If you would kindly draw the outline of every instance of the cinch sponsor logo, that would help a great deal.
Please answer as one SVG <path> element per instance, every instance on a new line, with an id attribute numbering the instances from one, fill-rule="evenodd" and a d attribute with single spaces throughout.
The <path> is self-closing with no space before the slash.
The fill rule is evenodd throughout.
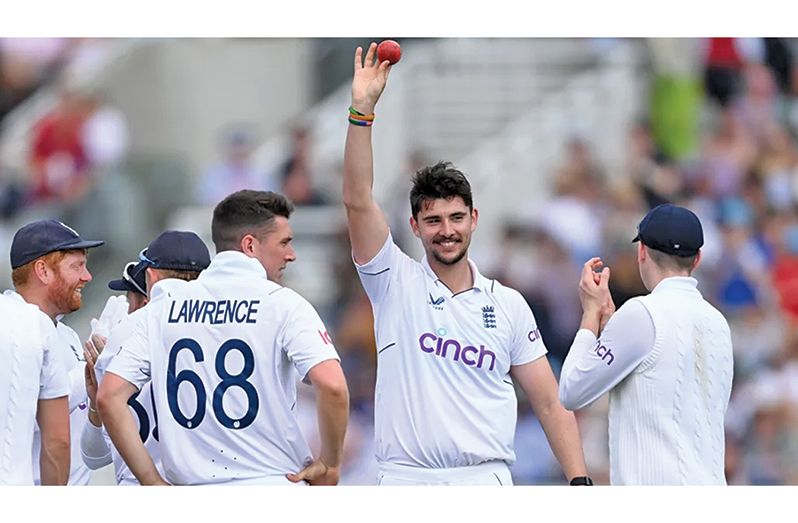
<path id="1" fill-rule="evenodd" d="M 600 344 L 600 341 L 597 341 L 595 348 L 593 350 L 603 361 L 609 358 L 609 361 L 607 361 L 607 365 L 609 365 L 614 361 L 614 357 L 610 349 Z"/>
<path id="2" fill-rule="evenodd" d="M 533 343 L 539 339 L 541 338 L 540 331 L 539 333 L 539 328 L 534 328 L 536 329 L 532 330 L 528 333 L 528 337 L 529 341 Z"/>
<path id="3" fill-rule="evenodd" d="M 490 358 L 490 365 L 488 370 L 492 371 L 495 366 L 495 353 L 486 349 L 484 345 L 480 345 L 478 350 L 474 345 L 452 339 L 445 338 L 446 333 L 446 329 L 439 329 L 437 335 L 432 333 L 424 333 L 419 338 L 419 347 L 424 353 L 431 354 L 444 358 L 450 357 L 455 361 L 461 362 L 467 366 L 474 366 L 481 369 L 483 364 L 487 365 L 487 359 Z"/>

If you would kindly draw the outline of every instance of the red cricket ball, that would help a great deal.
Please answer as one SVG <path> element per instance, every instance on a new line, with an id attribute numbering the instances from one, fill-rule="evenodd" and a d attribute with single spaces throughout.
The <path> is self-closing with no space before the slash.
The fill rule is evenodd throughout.
<path id="1" fill-rule="evenodd" d="M 401 48 L 397 42 L 392 40 L 385 40 L 378 45 L 377 50 L 377 56 L 379 63 L 387 60 L 392 65 L 396 64 L 401 59 Z"/>

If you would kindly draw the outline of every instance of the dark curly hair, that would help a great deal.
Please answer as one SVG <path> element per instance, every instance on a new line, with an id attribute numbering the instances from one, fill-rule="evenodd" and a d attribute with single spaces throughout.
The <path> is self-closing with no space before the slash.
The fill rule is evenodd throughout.
<path id="1" fill-rule="evenodd" d="M 416 173 L 412 180 L 413 186 L 410 193 L 410 199 L 412 216 L 417 219 L 418 215 L 425 201 L 440 199 L 450 199 L 456 197 L 461 197 L 469 210 L 473 210 L 473 199 L 470 183 L 462 172 L 454 168 L 451 162 L 440 161 L 434 165 L 420 169 Z"/>

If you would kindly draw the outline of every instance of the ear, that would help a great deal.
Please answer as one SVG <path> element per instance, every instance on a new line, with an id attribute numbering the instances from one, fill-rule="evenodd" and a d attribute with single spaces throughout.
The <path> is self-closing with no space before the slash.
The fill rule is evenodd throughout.
<path id="1" fill-rule="evenodd" d="M 43 285 L 48 285 L 54 280 L 55 276 L 55 272 L 43 259 L 39 259 L 34 262 L 34 266 L 33 268 L 36 276 Z"/>
<path id="2" fill-rule="evenodd" d="M 478 211 L 475 207 L 472 211 L 471 216 L 472 220 L 471 231 L 473 233 L 477 227 L 478 217 Z"/>
<path id="3" fill-rule="evenodd" d="M 145 272 L 145 281 L 147 285 L 148 294 L 151 288 L 156 282 L 160 280 L 159 275 L 154 269 L 150 267 L 146 267 Z"/>
<path id="4" fill-rule="evenodd" d="M 250 257 L 255 256 L 256 250 L 255 252 L 257 240 L 251 234 L 247 234 L 241 239 L 240 243 L 241 251 L 246 255 Z"/>
<path id="5" fill-rule="evenodd" d="M 647 256 L 646 252 L 645 247 L 642 242 L 638 241 L 638 264 L 642 263 L 646 260 Z"/>
<path id="6" fill-rule="evenodd" d="M 418 223 L 415 218 L 415 217 L 411 216 L 409 220 L 410 222 L 411 227 L 415 236 L 419 238 L 421 238 Z"/>

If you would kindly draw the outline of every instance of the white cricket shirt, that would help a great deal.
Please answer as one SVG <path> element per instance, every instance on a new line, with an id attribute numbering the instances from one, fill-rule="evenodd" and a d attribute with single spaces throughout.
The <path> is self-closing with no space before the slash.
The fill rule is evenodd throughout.
<path id="1" fill-rule="evenodd" d="M 730 396 L 733 366 L 731 337 L 728 324 L 722 314 L 703 299 L 694 277 L 665 278 L 649 295 L 629 300 L 612 316 L 598 340 L 589 330 L 583 329 L 578 332 L 564 363 L 560 379 L 560 400 L 567 409 L 576 410 L 584 407 L 610 391 L 609 430 L 610 480 L 613 485 L 725 485 L 725 445 L 724 418 Z"/>
<path id="2" fill-rule="evenodd" d="M 154 285 L 152 301 L 139 311 L 145 316 L 106 369 L 141 387 L 151 378 L 157 414 L 161 457 L 167 481 L 183 485 L 219 483 L 234 480 L 250 480 L 298 472 L 312 455 L 296 418 L 296 372 L 304 379 L 314 365 L 338 356 L 322 322 L 313 307 L 297 293 L 270 281 L 259 262 L 239 252 L 226 251 L 216 255 L 211 264 L 195 281 L 163 280 Z"/>
<path id="3" fill-rule="evenodd" d="M 84 370 L 86 363 L 83 357 L 84 346 L 76 332 L 59 320 L 56 327 L 58 345 L 55 353 L 62 363 L 67 374 L 71 389 L 69 395 L 70 421 L 70 474 L 68 482 L 68 486 L 81 485 L 88 485 L 91 478 L 91 471 L 82 460 L 80 448 L 81 431 L 88 418 L 88 396 L 86 391 Z M 36 485 L 40 485 L 39 465 L 40 455 L 40 434 L 37 426 L 34 435 L 33 457 L 34 479 Z M 14 291 L 8 290 L 3 294 L 18 301 L 26 303 L 23 297 Z"/>
<path id="4" fill-rule="evenodd" d="M 34 463 L 31 458 L 34 441 L 38 401 L 44 399 L 51 399 L 67 396 L 70 391 L 69 382 L 60 360 L 55 356 L 56 336 L 55 328 L 51 320 L 35 306 L 4 296 L 0 296 L 0 330 L 4 334 L 0 338 L 0 436 L 0 485 L 34 485 L 34 475 L 40 478 L 40 469 L 38 461 Z"/>
<path id="5" fill-rule="evenodd" d="M 154 408 L 152 387 L 150 382 L 146 382 L 137 393 L 128 400 L 129 407 L 137 424 L 139 434 L 155 465 L 161 475 L 165 475 L 161 462 L 158 444 L 157 413 Z M 140 313 L 144 309 L 139 309 L 125 318 L 112 328 L 108 337 L 104 351 L 100 355 L 94 367 L 99 384 L 102 380 L 107 367 L 121 349 L 123 344 L 133 333 L 138 323 L 146 322 L 146 316 Z M 119 485 L 139 485 L 138 481 L 121 456 L 108 435 L 103 425 L 102 434 L 110 451 L 115 471 L 116 480 Z"/>
<path id="6" fill-rule="evenodd" d="M 511 366 L 523 365 L 543 356 L 547 353 L 532 312 L 520 293 L 482 276 L 473 262 L 468 261 L 475 281 L 472 289 L 454 294 L 438 279 L 425 258 L 419 263 L 403 253 L 389 236 L 381 251 L 366 264 L 356 266 L 374 312 L 378 359 L 375 399 L 375 436 L 377 462 L 425 468 L 446 468 L 468 466 L 492 460 L 503 460 L 510 466 L 515 460 L 513 444 L 518 402 L 510 374 Z"/>

